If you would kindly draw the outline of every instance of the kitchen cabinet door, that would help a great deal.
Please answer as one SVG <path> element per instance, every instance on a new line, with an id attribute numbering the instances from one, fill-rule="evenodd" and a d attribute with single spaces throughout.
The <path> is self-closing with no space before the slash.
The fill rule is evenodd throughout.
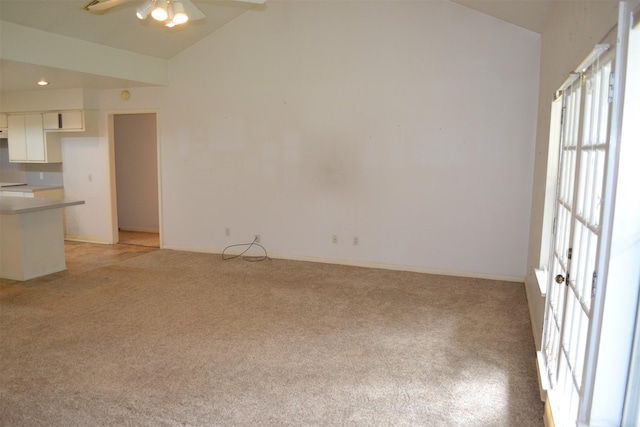
<path id="1" fill-rule="evenodd" d="M 41 114 L 25 115 L 25 134 L 26 138 L 25 142 L 26 146 L 27 160 L 32 161 L 43 162 L 46 160 L 45 153 L 45 145 L 42 116 Z"/>
<path id="2" fill-rule="evenodd" d="M 44 129 L 47 130 L 72 131 L 84 131 L 84 124 L 83 111 L 63 111 L 61 112 L 43 113 L 44 125 Z"/>
<path id="3" fill-rule="evenodd" d="M 26 116 L 22 115 L 12 115 L 8 117 L 8 144 L 9 158 L 11 162 L 27 161 L 26 135 L 26 130 L 25 126 Z"/>
<path id="4" fill-rule="evenodd" d="M 61 147 L 60 138 L 45 134 L 43 127 L 43 115 L 39 113 L 37 114 L 13 115 L 8 116 L 8 123 L 9 127 L 8 138 L 9 162 L 35 163 L 58 163 L 62 161 Z"/>
<path id="5" fill-rule="evenodd" d="M 55 130 L 60 129 L 60 114 L 56 112 L 51 112 L 53 113 L 43 113 L 43 126 L 44 130 Z"/>
<path id="6" fill-rule="evenodd" d="M 61 117 L 62 129 L 67 130 L 84 130 L 83 111 L 65 111 L 61 113 Z"/>

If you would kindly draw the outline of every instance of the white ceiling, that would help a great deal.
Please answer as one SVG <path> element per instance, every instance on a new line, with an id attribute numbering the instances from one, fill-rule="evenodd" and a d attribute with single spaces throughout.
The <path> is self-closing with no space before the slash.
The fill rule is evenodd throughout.
<path id="1" fill-rule="evenodd" d="M 206 15 L 207 19 L 191 22 L 182 28 L 168 29 L 149 20 L 141 21 L 135 17 L 135 8 L 142 0 L 129 0 L 103 14 L 90 14 L 83 8 L 90 0 L 0 0 L 0 26 L 3 21 L 47 32 L 61 35 L 157 58 L 169 59 L 250 9 L 261 10 L 268 7 L 270 0 L 264 5 L 255 5 L 238 1 L 192 0 Z M 81 88 L 96 89 L 123 88 L 142 85 L 140 83 L 90 74 L 69 71 L 2 59 L 0 54 L 0 91 L 34 90 L 34 82 L 46 75 L 49 80 L 56 81 L 55 89 Z M 457 3 L 541 34 L 545 22 L 551 0 L 450 0 Z"/>

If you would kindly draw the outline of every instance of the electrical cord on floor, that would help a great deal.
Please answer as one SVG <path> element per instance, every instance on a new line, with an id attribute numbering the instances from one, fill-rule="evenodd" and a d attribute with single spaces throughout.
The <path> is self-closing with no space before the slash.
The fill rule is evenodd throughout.
<path id="1" fill-rule="evenodd" d="M 222 260 L 229 260 L 241 257 L 246 261 L 253 262 L 257 262 L 266 260 L 270 260 L 267 253 L 266 249 L 261 244 L 257 243 L 257 236 L 252 243 L 248 243 L 231 245 L 226 247 L 222 253 Z M 264 255 L 260 256 L 243 256 L 246 252 L 250 250 L 254 246 L 260 247 L 264 251 Z M 239 254 L 225 257 L 225 253 L 228 249 L 243 246 L 247 246 L 247 248 Z"/>

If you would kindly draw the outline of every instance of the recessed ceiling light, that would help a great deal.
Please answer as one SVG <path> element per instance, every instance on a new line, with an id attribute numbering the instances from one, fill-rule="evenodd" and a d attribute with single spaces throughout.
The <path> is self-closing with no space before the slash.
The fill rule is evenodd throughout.
<path id="1" fill-rule="evenodd" d="M 42 79 L 36 83 L 41 86 L 45 86 L 49 84 L 49 82 L 43 79 Z"/>

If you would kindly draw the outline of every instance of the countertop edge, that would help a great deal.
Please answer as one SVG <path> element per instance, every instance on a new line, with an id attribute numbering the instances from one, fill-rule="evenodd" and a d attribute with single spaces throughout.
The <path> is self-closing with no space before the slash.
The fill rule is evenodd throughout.
<path id="1" fill-rule="evenodd" d="M 55 199 L 40 199 L 28 198 L 6 197 L 0 197 L 0 214 L 7 215 L 13 215 L 62 208 L 72 206 L 85 204 L 85 201 L 81 200 Z"/>
<path id="2" fill-rule="evenodd" d="M 23 192 L 27 193 L 31 192 L 35 192 L 51 190 L 55 190 L 64 189 L 64 186 L 49 186 L 27 185 L 21 185 L 17 186 L 0 187 L 0 191 L 7 192 Z"/>

